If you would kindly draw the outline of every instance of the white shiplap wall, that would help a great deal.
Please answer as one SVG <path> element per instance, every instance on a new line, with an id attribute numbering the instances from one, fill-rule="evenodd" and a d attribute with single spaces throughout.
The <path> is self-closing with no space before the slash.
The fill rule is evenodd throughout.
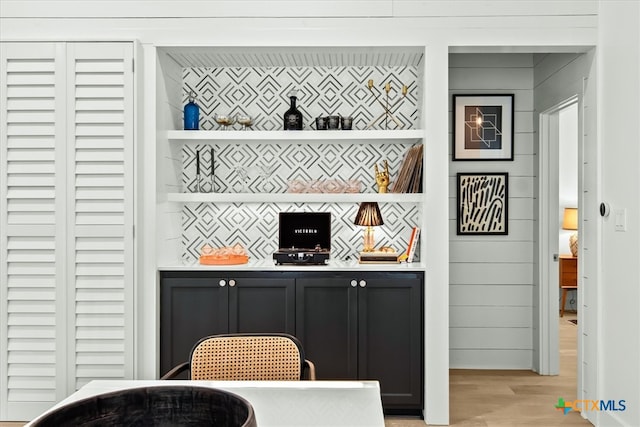
<path id="1" fill-rule="evenodd" d="M 450 368 L 502 369 L 530 369 L 532 365 L 532 308 L 534 221 L 534 197 L 533 58 L 531 54 L 450 54 L 450 94 L 490 94 L 513 93 L 515 98 L 514 127 L 514 161 L 450 161 L 449 186 L 450 288 Z M 508 236 L 456 236 L 456 191 L 455 184 L 457 172 L 509 172 Z"/>
<path id="2" fill-rule="evenodd" d="M 581 136 L 578 142 L 578 188 L 582 190 L 579 196 L 579 206 L 582 222 L 579 226 L 580 232 L 580 246 L 578 283 L 581 289 L 578 308 L 580 328 L 584 335 L 579 337 L 580 354 L 582 375 L 578 375 L 578 389 L 585 393 L 577 398 L 596 398 L 594 371 L 596 350 L 596 331 L 597 313 L 595 304 L 597 287 L 596 273 L 600 251 L 597 242 L 598 229 L 597 208 L 599 201 L 596 137 L 595 52 L 591 51 L 584 54 L 556 54 L 534 55 L 534 107 L 536 120 L 539 113 L 547 110 L 573 96 L 578 96 L 578 120 Z M 547 303 L 538 299 L 541 294 L 539 286 L 546 286 L 542 277 L 534 286 L 534 317 L 536 325 L 544 325 L 544 319 L 538 319 L 538 305 Z M 534 352 L 534 365 L 538 365 L 540 359 L 547 357 L 542 348 L 542 352 Z M 540 340 L 538 330 L 534 328 L 534 343 Z M 585 335 L 591 338 L 584 340 Z M 594 414 L 586 414 L 591 418 Z"/>
<path id="3" fill-rule="evenodd" d="M 580 197 L 586 197 L 582 202 L 594 207 L 585 210 L 585 205 L 579 206 L 583 218 L 591 216 L 590 228 L 595 226 L 593 214 L 589 213 L 592 208 L 595 212 L 597 200 L 596 184 L 597 174 L 596 170 L 595 133 L 596 114 L 595 103 L 595 55 L 593 50 L 586 54 L 572 53 L 540 54 L 534 55 L 534 126 L 538 130 L 539 114 L 552 108 L 574 96 L 578 96 L 578 125 L 581 135 L 578 143 L 579 161 L 582 166 L 578 168 L 578 187 L 583 189 Z M 549 305 L 548 301 L 540 301 L 539 297 L 545 293 L 539 286 L 547 286 L 546 279 L 542 277 L 535 280 L 533 293 L 534 305 L 534 365 L 536 371 L 544 365 L 544 360 L 550 356 L 544 348 L 538 348 L 537 343 L 542 341 L 540 336 L 548 323 L 550 327 L 554 327 L 552 323 L 538 317 L 543 312 L 544 304 Z M 591 254 L 583 253 L 579 258 L 579 285 L 583 282 L 585 275 L 585 265 L 593 273 L 594 260 L 584 264 L 582 258 L 595 256 L 595 232 L 580 225 L 580 245 L 582 249 L 591 246 Z M 587 323 L 584 309 L 579 306 L 578 311 L 582 319 L 580 327 L 593 326 L 596 319 L 590 315 Z M 557 339 L 556 332 L 551 332 L 551 339 Z M 584 145 L 584 153 L 580 153 L 580 144 Z M 595 333 L 589 342 L 595 343 Z M 535 167 L 538 171 L 537 161 L 543 161 L 537 158 Z M 554 295 L 558 294 L 552 289 L 548 289 Z M 536 139 L 536 148 L 540 144 Z M 554 281 L 553 286 L 558 286 Z M 591 314 L 595 316 L 593 309 Z"/>

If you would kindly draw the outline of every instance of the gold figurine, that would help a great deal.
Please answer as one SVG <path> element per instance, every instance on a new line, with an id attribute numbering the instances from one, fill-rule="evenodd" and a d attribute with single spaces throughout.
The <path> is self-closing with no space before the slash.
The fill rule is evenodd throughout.
<path id="1" fill-rule="evenodd" d="M 377 93 L 374 92 L 374 81 L 370 78 L 367 83 L 367 87 L 374 97 L 377 102 L 384 108 L 384 112 L 370 123 L 367 127 L 367 130 L 377 124 L 384 116 L 384 121 L 385 129 L 388 129 L 388 119 L 393 120 L 399 129 L 404 126 L 393 114 L 398 104 L 405 99 L 408 92 L 408 86 L 403 84 L 401 92 L 402 96 L 391 105 L 389 105 L 389 95 L 391 91 L 391 83 L 387 82 L 384 87 L 385 95 L 385 102 L 381 101 Z"/>
<path id="2" fill-rule="evenodd" d="M 387 189 L 390 182 L 388 162 L 385 159 L 384 164 L 384 171 L 380 172 L 377 163 L 374 165 L 376 182 L 378 186 L 378 193 L 387 193 Z"/>

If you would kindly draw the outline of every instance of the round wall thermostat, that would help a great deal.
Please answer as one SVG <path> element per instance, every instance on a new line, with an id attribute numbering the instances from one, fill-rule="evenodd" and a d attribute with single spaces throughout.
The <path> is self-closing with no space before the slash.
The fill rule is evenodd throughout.
<path id="1" fill-rule="evenodd" d="M 600 213 L 602 217 L 606 217 L 608 216 L 610 212 L 610 208 L 608 203 L 604 202 L 603 201 L 600 205 Z"/>

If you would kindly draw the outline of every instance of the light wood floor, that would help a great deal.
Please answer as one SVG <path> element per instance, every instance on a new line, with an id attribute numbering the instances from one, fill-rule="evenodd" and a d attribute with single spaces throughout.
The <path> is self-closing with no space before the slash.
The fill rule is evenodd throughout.
<path id="1" fill-rule="evenodd" d="M 567 320 L 576 318 L 576 314 L 565 312 L 565 316 L 559 319 L 560 353 L 560 376 L 540 376 L 530 371 L 450 370 L 450 426 L 504 427 L 527 426 L 592 426 L 589 422 L 581 418 L 580 414 L 572 411 L 565 416 L 553 407 L 561 396 L 567 401 L 576 399 L 577 361 L 577 326 Z M 386 418 L 385 427 L 425 427 L 424 421 L 415 419 Z"/>
<path id="2" fill-rule="evenodd" d="M 558 398 L 563 397 L 566 401 L 576 399 L 576 378 L 577 372 L 576 353 L 577 327 L 567 320 L 576 318 L 574 313 L 566 313 L 560 320 L 560 376 L 541 376 L 529 371 L 450 370 L 450 426 L 504 427 L 527 426 L 590 426 L 591 424 L 574 411 L 564 415 L 554 408 Z M 388 417 L 385 421 L 385 427 L 425 427 L 424 420 L 395 417 Z M 0 422 L 0 427 L 21 427 L 25 423 L 16 423 Z"/>

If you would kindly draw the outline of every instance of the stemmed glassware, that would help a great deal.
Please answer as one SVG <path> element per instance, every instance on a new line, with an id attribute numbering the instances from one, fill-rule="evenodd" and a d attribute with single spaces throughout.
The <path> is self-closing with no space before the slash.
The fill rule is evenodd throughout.
<path id="1" fill-rule="evenodd" d="M 217 123 L 224 129 L 222 130 L 227 130 L 229 126 L 233 126 L 236 122 L 242 126 L 242 130 L 246 130 L 253 125 L 253 119 L 250 115 L 242 114 L 238 113 L 233 116 L 229 115 L 219 115 L 215 112 L 213 118 L 216 123 Z"/>
<path id="2" fill-rule="evenodd" d="M 228 126 L 232 126 L 236 121 L 236 117 L 235 116 L 223 115 L 214 114 L 214 119 L 217 123 L 223 127 L 223 130 L 227 130 Z"/>
<path id="3" fill-rule="evenodd" d="M 237 115 L 236 118 L 237 123 L 238 123 L 242 126 L 242 130 L 247 130 L 247 128 L 252 126 L 253 122 L 253 120 L 251 116 L 245 115 Z"/>
<path id="4" fill-rule="evenodd" d="M 272 191 L 271 184 L 271 177 L 274 171 L 275 167 L 267 162 L 262 162 L 258 165 L 259 171 L 259 175 L 262 181 L 261 183 L 262 191 L 266 193 Z"/>
<path id="5" fill-rule="evenodd" d="M 241 188 L 243 193 L 249 192 L 248 191 L 247 187 L 248 177 L 248 172 L 246 168 L 244 166 L 240 165 L 235 165 L 234 167 L 234 171 L 238 176 L 241 182 L 242 187 Z"/>

